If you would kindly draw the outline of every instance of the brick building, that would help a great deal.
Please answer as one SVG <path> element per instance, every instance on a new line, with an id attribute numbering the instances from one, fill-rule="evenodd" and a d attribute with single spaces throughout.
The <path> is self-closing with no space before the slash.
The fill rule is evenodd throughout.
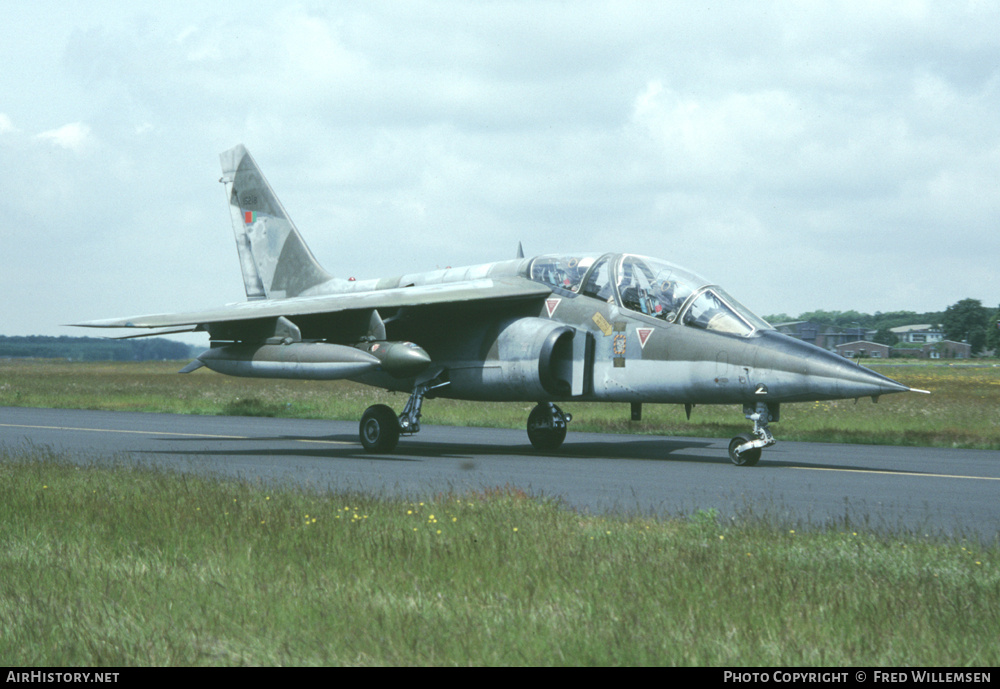
<path id="1" fill-rule="evenodd" d="M 858 358 L 889 359 L 892 348 L 890 346 L 865 340 L 859 340 L 837 345 L 834 350 L 842 356 L 849 358 Z"/>

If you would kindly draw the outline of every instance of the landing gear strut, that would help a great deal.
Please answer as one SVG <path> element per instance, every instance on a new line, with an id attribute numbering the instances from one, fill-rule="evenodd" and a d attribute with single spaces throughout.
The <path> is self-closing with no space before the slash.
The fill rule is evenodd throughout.
<path id="1" fill-rule="evenodd" d="M 567 430 L 567 425 L 572 419 L 571 415 L 565 413 L 555 405 L 551 403 L 538 403 L 530 413 L 527 423 L 527 433 L 532 446 L 538 450 L 549 451 L 557 449 L 564 441 Z"/>
<path id="2" fill-rule="evenodd" d="M 769 429 L 768 424 L 770 420 L 777 420 L 776 415 L 772 416 L 767 404 L 763 402 L 757 402 L 755 407 L 744 405 L 744 413 L 746 418 L 754 422 L 753 435 L 747 434 L 741 434 L 733 438 L 729 445 L 729 455 L 733 463 L 739 466 L 753 466 L 758 463 L 763 448 L 777 443 Z"/>
<path id="3" fill-rule="evenodd" d="M 380 404 L 371 406 L 364 412 L 359 427 L 360 440 L 366 451 L 376 453 L 391 452 L 397 446 L 400 435 L 411 435 L 419 432 L 422 403 L 428 392 L 448 384 L 447 380 L 442 381 L 439 376 L 430 380 L 416 384 L 401 414 L 397 416 L 389 406 Z"/>

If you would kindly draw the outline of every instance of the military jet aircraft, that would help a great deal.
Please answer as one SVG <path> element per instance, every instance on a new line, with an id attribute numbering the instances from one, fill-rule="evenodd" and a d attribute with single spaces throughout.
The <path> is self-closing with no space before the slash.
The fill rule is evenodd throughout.
<path id="1" fill-rule="evenodd" d="M 209 310 L 79 323 L 86 327 L 156 329 L 142 336 L 191 331 L 209 332 L 212 347 L 180 372 L 185 373 L 202 367 L 233 376 L 325 380 L 346 379 L 411 394 L 400 414 L 385 405 L 369 406 L 360 420 L 359 439 L 366 450 L 379 453 L 394 451 L 400 437 L 419 432 L 422 403 L 430 397 L 538 403 L 527 417 L 527 437 L 537 450 L 556 450 L 564 441 L 571 416 L 556 405 L 578 401 L 629 402 L 633 419 L 640 419 L 642 403 L 682 404 L 690 415 L 693 405 L 740 404 L 754 429 L 731 440 L 728 454 L 736 465 L 751 466 L 758 463 L 762 449 L 775 443 L 768 423 L 778 421 L 782 403 L 878 396 L 912 389 L 827 351 L 780 333 L 717 285 L 665 260 L 629 253 L 551 254 L 513 260 L 370 280 L 331 277 L 317 262 L 248 151 L 241 144 L 220 155 L 247 301 Z"/>

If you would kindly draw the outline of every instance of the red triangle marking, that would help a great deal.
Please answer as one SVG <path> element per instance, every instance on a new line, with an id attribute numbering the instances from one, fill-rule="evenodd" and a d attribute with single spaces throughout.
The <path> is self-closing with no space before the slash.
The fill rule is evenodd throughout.
<path id="1" fill-rule="evenodd" d="M 558 298 L 553 298 L 545 300 L 545 304 L 548 315 L 550 318 L 553 316 L 554 312 L 562 300 Z"/>
<path id="2" fill-rule="evenodd" d="M 636 330 L 638 335 L 641 348 L 644 348 L 651 334 L 654 330 L 654 328 L 637 328 Z"/>

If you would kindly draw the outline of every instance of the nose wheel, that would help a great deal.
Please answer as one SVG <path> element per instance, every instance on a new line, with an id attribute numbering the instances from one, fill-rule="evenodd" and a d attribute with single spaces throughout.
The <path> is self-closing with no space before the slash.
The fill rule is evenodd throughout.
<path id="1" fill-rule="evenodd" d="M 729 455 L 732 462 L 738 466 L 754 466 L 758 463 L 762 453 L 762 449 L 753 447 L 742 452 L 737 452 L 737 448 L 747 445 L 752 445 L 753 437 L 749 434 L 740 434 L 732 439 L 729 444 Z"/>
<path id="2" fill-rule="evenodd" d="M 769 429 L 769 421 L 773 420 L 777 421 L 777 406 L 773 416 L 765 402 L 757 402 L 755 407 L 744 406 L 744 412 L 746 418 L 754 422 L 753 434 L 741 434 L 735 437 L 730 441 L 728 450 L 731 461 L 738 466 L 754 466 L 759 462 L 763 448 L 773 445 L 776 441 Z"/>

